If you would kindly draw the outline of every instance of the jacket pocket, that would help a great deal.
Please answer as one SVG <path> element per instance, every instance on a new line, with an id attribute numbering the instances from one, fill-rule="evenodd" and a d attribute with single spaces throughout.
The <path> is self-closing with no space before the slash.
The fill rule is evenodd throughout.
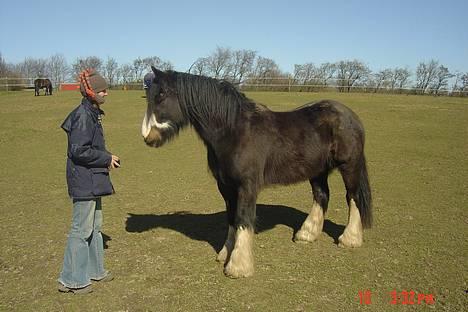
<path id="1" fill-rule="evenodd" d="M 94 196 L 102 196 L 109 195 L 114 193 L 114 189 L 110 180 L 109 171 L 107 168 L 90 168 L 92 175 L 92 192 Z"/>

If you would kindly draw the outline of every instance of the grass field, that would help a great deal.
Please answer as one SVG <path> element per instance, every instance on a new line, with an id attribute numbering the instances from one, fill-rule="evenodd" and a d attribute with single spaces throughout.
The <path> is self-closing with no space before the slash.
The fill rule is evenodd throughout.
<path id="1" fill-rule="evenodd" d="M 380 311 L 432 310 L 463 311 L 468 305 L 467 232 L 468 220 L 468 100 L 459 98 L 335 93 L 247 93 L 249 97 L 276 110 L 288 110 L 306 102 L 326 98 L 339 100 L 351 107 L 360 117 L 366 128 L 366 152 L 374 201 L 374 227 L 364 233 L 364 246 L 354 250 L 340 248 L 334 243 L 348 221 L 344 187 L 339 175 L 335 173 L 330 177 L 331 200 L 323 233 L 315 243 L 295 244 L 291 239 L 311 208 L 311 195 L 308 183 L 267 189 L 258 198 L 258 233 L 255 238 L 255 275 L 247 279 L 231 280 L 222 274 L 222 265 L 215 261 L 216 252 L 221 248 L 226 230 L 223 201 L 207 168 L 205 150 L 193 130 L 185 130 L 177 140 L 160 149 L 150 149 L 141 141 L 140 126 L 146 103 L 142 91 L 112 91 L 105 105 L 106 115 L 103 121 L 108 149 L 122 158 L 122 167 L 111 174 L 117 194 L 103 199 L 104 219 L 103 232 L 106 236 L 106 265 L 117 277 L 112 283 L 96 286 L 93 295 L 79 296 L 58 293 L 56 287 L 71 219 L 71 202 L 67 196 L 65 176 L 66 136 L 59 126 L 64 118 L 80 101 L 79 93 L 59 92 L 49 97 L 34 97 L 32 92 L 0 93 L 0 311 L 353 311 L 357 310 Z M 392 290 L 400 294 L 405 291 L 415 291 L 414 305 L 392 304 Z M 434 296 L 436 304 L 417 303 L 417 294 Z M 370 305 L 360 304 L 359 292 L 371 291 Z"/>

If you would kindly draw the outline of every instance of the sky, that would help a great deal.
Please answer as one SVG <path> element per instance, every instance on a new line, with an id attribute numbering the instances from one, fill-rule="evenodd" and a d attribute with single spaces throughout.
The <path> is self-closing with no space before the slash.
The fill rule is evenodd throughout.
<path id="1" fill-rule="evenodd" d="M 406 67 L 414 71 L 419 63 L 434 59 L 454 72 L 468 72 L 468 0 L 409 0 L 381 1 L 377 0 L 293 1 L 220 0 L 216 1 L 153 0 L 119 1 L 98 0 L 90 1 L 23 0 L 17 1 L 0 0 L 0 53 L 7 63 L 20 63 L 27 57 L 47 58 L 55 54 L 63 54 L 70 64 L 79 57 L 98 56 L 104 60 L 111 56 L 120 64 L 130 63 L 138 57 L 157 56 L 172 63 L 177 71 L 186 71 L 196 59 L 212 54 L 218 46 L 235 50 L 255 50 L 260 56 L 272 59 L 277 63 L 282 71 L 293 73 L 295 64 L 332 62 L 358 59 L 375 71 L 389 68 Z"/>

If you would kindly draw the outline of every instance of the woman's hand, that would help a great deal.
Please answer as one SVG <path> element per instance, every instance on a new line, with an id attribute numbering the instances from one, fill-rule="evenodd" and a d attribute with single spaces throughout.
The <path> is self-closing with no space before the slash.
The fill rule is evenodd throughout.
<path id="1" fill-rule="evenodd" d="M 109 170 L 113 169 L 121 167 L 120 166 L 120 158 L 118 156 L 114 155 L 112 155 L 112 158 L 111 163 L 109 167 Z"/>

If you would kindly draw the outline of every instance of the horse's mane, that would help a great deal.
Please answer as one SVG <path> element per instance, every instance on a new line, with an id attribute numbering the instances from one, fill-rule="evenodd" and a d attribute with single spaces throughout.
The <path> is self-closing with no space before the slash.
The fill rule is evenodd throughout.
<path id="1" fill-rule="evenodd" d="M 234 129 L 239 114 L 243 111 L 255 111 L 257 105 L 242 93 L 237 90 L 232 84 L 226 81 L 220 81 L 212 78 L 184 73 L 172 72 L 176 77 L 179 102 L 182 110 L 191 123 L 195 125 L 198 124 L 206 129 L 216 129 L 225 128 Z"/>

